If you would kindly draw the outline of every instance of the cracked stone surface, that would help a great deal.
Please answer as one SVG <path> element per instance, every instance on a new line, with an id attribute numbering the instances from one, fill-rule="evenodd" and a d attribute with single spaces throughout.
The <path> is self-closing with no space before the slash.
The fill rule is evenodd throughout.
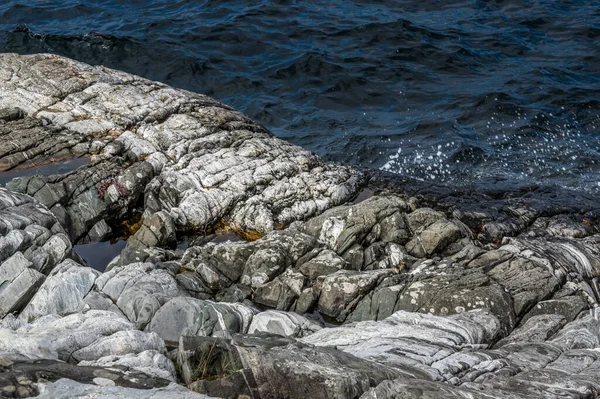
<path id="1" fill-rule="evenodd" d="M 54 56 L 0 54 L 0 179 L 11 180 L 0 191 L 0 390 L 4 396 L 70 397 L 72 393 L 97 397 L 130 397 L 379 398 L 470 397 L 493 398 L 592 398 L 600 396 L 600 285 L 600 200 L 587 194 L 553 187 L 519 186 L 517 182 L 490 180 L 463 187 L 434 185 L 376 171 L 326 164 L 308 152 L 276 138 L 257 123 L 213 99 L 123 73 Z M 103 273 L 88 268 L 72 249 L 74 244 L 113 238 L 118 228 L 127 230 L 127 246 Z M 61 161 L 84 158 L 64 171 Z"/>
<path id="2" fill-rule="evenodd" d="M 91 156 L 90 164 L 67 175 L 19 178 L 8 185 L 12 190 L 29 194 L 51 209 L 66 227 L 75 241 L 103 239 L 107 232 L 102 223 L 124 217 L 143 197 L 144 211 L 150 215 L 163 210 L 172 217 L 177 230 L 202 230 L 223 219 L 235 229 L 263 234 L 276 228 L 321 212 L 350 198 L 356 192 L 362 175 L 348 167 L 325 164 L 311 153 L 274 137 L 264 128 L 233 109 L 206 96 L 176 89 L 121 72 L 88 65 L 52 55 L 21 56 L 13 54 L 0 54 L 0 109 L 19 109 L 24 117 L 15 121 L 15 113 L 8 113 L 0 127 L 0 137 L 7 136 L 0 144 L 0 170 L 46 163 L 70 157 Z"/>

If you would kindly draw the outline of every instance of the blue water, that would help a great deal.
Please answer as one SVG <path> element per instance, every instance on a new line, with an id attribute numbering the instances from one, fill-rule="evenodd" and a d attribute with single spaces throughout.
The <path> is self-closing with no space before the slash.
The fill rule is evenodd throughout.
<path id="1" fill-rule="evenodd" d="M 426 180 L 463 184 L 488 176 L 501 176 L 530 183 L 554 184 L 585 190 L 599 189 L 600 172 L 600 1 L 382 1 L 376 5 L 361 1 L 242 1 L 102 0 L 4 0 L 0 6 L 0 52 L 52 52 L 94 64 L 102 64 L 212 96 L 243 111 L 281 137 L 315 151 L 327 160 L 376 167 Z"/>

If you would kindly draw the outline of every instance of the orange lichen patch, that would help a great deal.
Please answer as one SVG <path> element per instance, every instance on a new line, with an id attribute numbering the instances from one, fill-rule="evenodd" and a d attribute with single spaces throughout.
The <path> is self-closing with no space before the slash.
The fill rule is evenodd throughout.
<path id="1" fill-rule="evenodd" d="M 128 219 L 124 220 L 119 223 L 118 228 L 119 238 L 125 240 L 129 237 L 133 235 L 141 228 L 142 224 L 142 218 L 140 213 L 135 213 Z"/>
<path id="2" fill-rule="evenodd" d="M 406 269 L 406 265 L 405 261 L 399 261 L 401 262 L 397 265 L 392 266 L 391 270 L 396 274 L 402 273 L 401 272 Z"/>
<path id="3" fill-rule="evenodd" d="M 116 129 L 113 129 L 109 130 L 107 135 L 111 137 L 119 137 L 123 132 L 120 130 Z"/>
<path id="4" fill-rule="evenodd" d="M 223 235 L 232 233 L 246 241 L 255 241 L 265 236 L 259 232 L 255 230 L 249 229 L 244 229 L 238 226 L 228 223 L 223 220 L 221 220 L 214 225 L 206 232 L 209 234 Z"/>

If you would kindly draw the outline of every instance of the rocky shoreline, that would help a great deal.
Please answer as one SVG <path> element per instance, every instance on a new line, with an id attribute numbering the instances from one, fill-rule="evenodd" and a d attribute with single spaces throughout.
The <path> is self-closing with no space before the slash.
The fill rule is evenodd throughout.
<path id="1" fill-rule="evenodd" d="M 596 308 L 600 299 L 600 201 L 591 195 L 550 187 L 522 187 L 509 182 L 487 181 L 465 188 L 436 186 L 379 172 L 323 163 L 317 156 L 272 136 L 265 128 L 227 106 L 205 96 L 173 88 L 132 75 L 47 54 L 27 56 L 0 53 L 0 177 L 12 173 L 0 196 L 0 391 L 4 397 L 269 398 L 517 398 L 533 397 L 594 398 L 600 394 L 600 325 Z M 117 237 L 127 239 L 127 245 L 102 273 L 87 266 L 73 246 Z M 70 159 L 86 159 L 65 172 L 47 167 Z M 37 168 L 41 174 L 17 172 Z"/>

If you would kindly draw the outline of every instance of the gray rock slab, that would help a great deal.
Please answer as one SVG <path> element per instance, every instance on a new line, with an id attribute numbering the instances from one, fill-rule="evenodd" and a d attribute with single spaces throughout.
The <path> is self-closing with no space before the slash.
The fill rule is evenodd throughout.
<path id="1" fill-rule="evenodd" d="M 154 316 L 148 327 L 149 331 L 157 333 L 169 345 L 174 346 L 178 345 L 180 336 L 203 336 L 230 337 L 232 333 L 246 333 L 256 311 L 242 304 L 236 303 L 219 303 L 187 297 L 178 297 L 172 299 L 159 309 Z"/>
<path id="2" fill-rule="evenodd" d="M 88 267 L 85 267 L 72 260 L 68 259 L 59 264 L 49 275 L 28 304 L 18 316 L 25 321 L 29 322 L 43 316 L 51 314 L 57 314 L 63 316 L 79 311 L 82 307 L 84 298 L 88 295 L 93 285 L 96 278 L 100 273 Z"/>
<path id="3" fill-rule="evenodd" d="M 252 334 L 261 332 L 275 334 L 284 336 L 301 337 L 306 336 L 318 331 L 322 328 L 319 324 L 298 314 L 290 312 L 285 312 L 274 310 L 267 310 L 254 316 L 248 330 L 248 334 Z"/>
<path id="4" fill-rule="evenodd" d="M 110 383 L 98 378 L 95 384 L 84 384 L 65 378 L 52 383 L 39 384 L 40 393 L 39 398 L 56 399 L 69 399 L 74 397 L 83 398 L 112 399 L 116 398 L 147 399 L 171 399 L 175 398 L 188 399 L 210 399 L 211 397 L 193 392 L 177 384 L 173 383 L 164 388 L 140 389 L 110 386 Z"/>

